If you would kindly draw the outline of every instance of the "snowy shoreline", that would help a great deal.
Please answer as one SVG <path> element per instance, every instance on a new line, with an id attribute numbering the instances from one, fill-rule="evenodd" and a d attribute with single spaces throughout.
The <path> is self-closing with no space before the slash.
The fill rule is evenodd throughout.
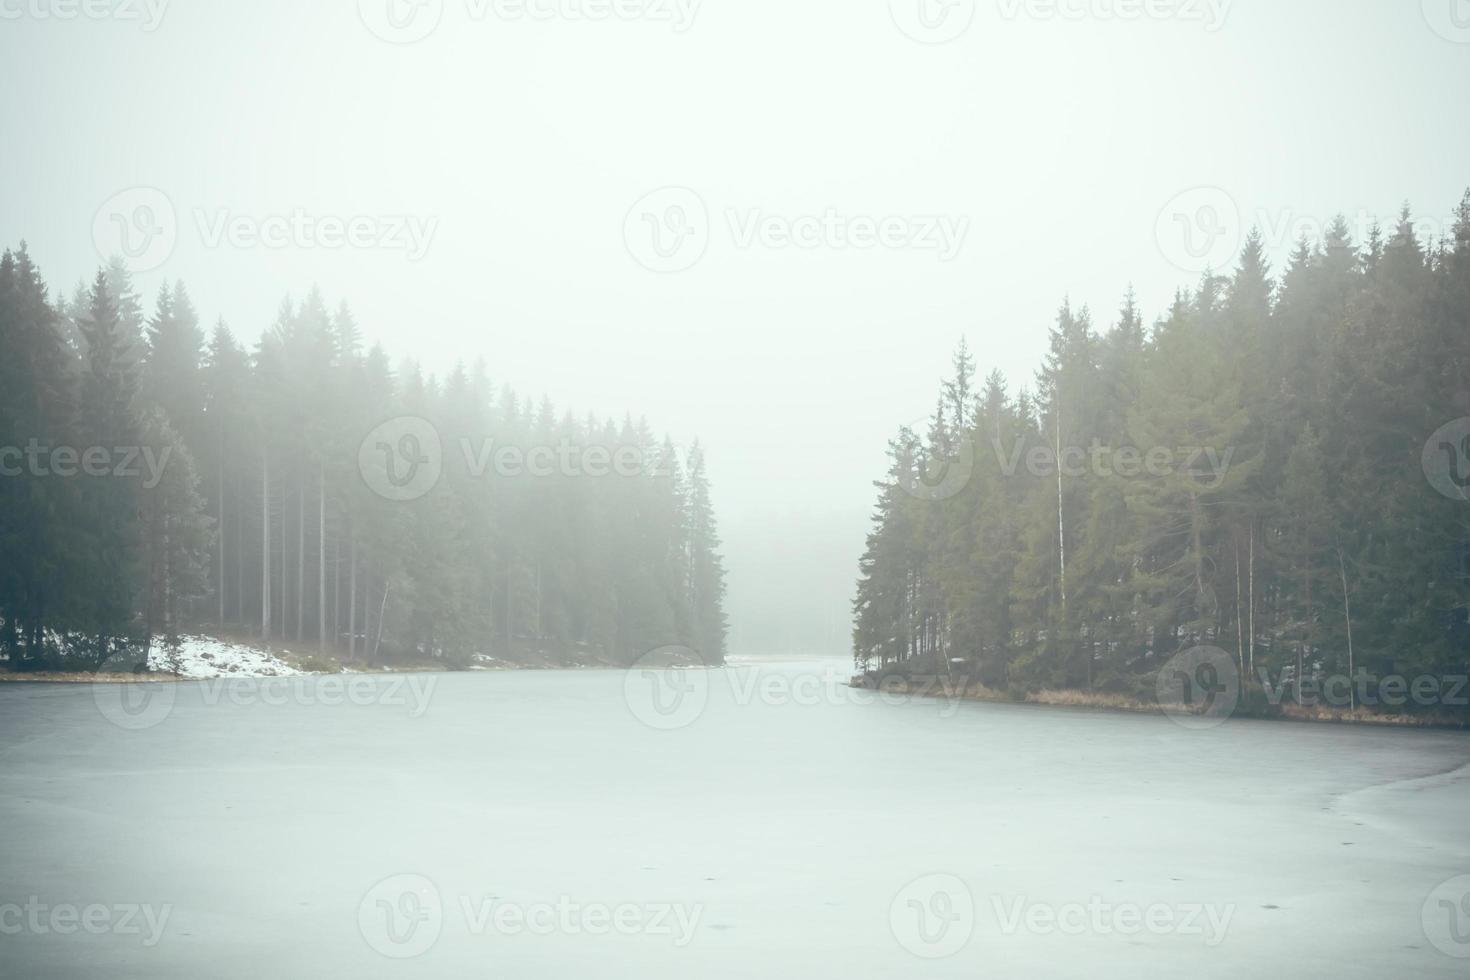
<path id="1" fill-rule="evenodd" d="M 308 669 L 292 665 L 287 659 L 295 656 L 288 647 L 276 652 L 209 636 L 192 634 L 180 637 L 178 648 L 156 647 L 149 654 L 149 673 L 86 670 L 11 672 L 0 669 L 0 683 L 168 683 L 227 678 L 250 679 L 281 677 L 436 673 L 445 672 L 446 668 L 432 664 L 407 664 L 396 666 L 373 667 L 330 660 L 337 670 Z M 515 671 L 614 669 L 615 665 L 600 663 L 516 663 L 481 654 L 463 671 L 468 673 Z M 314 650 L 304 654 L 309 659 L 321 663 Z"/>

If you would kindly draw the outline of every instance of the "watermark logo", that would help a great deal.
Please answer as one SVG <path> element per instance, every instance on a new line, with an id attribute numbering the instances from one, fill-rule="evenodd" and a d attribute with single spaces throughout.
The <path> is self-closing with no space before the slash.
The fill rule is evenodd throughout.
<path id="1" fill-rule="evenodd" d="M 177 686 L 171 679 L 162 679 L 147 673 L 148 649 L 130 646 L 109 656 L 95 672 L 106 677 L 91 683 L 92 692 L 97 708 L 104 718 L 121 729 L 135 731 L 150 729 L 163 722 L 171 713 L 177 697 Z"/>
<path id="2" fill-rule="evenodd" d="M 893 21 L 900 31 L 913 40 L 926 44 L 942 44 L 957 39 L 969 29 L 976 15 L 977 0 L 889 0 L 890 13 Z"/>
<path id="3" fill-rule="evenodd" d="M 96 21 L 138 22 L 143 32 L 155 32 L 161 24 L 171 0 L 6 0 L 0 3 L 0 20 L 16 21 L 26 18 L 42 21 L 72 21 L 80 19 Z"/>
<path id="4" fill-rule="evenodd" d="M 998 0 L 1002 18 L 1013 21 L 1023 16 L 1033 20 L 1075 22 L 1084 20 L 1136 22 L 1141 20 L 1190 22 L 1203 24 L 1206 31 L 1213 34 L 1224 26 L 1233 0 Z"/>
<path id="5" fill-rule="evenodd" d="M 199 244 L 206 249 L 378 250 L 403 252 L 411 262 L 425 258 L 439 229 L 439 217 L 408 214 L 347 214 L 317 213 L 302 207 L 274 213 L 250 214 L 223 208 L 194 207 L 191 213 Z M 93 239 L 98 254 L 105 259 L 120 254 L 136 274 L 161 267 L 174 253 L 181 235 L 180 217 L 169 195 L 154 187 L 132 187 L 113 195 L 94 214 Z"/>
<path id="6" fill-rule="evenodd" d="M 552 21 L 602 23 L 608 21 L 670 24 L 675 33 L 682 34 L 693 26 L 701 0 L 463 0 L 455 10 L 469 22 L 479 24 L 492 17 L 500 23 L 543 23 Z M 446 8 L 445 0 L 359 0 L 359 17 L 373 35 L 392 44 L 405 45 L 421 41 L 437 31 L 443 21 Z"/>
<path id="7" fill-rule="evenodd" d="M 148 949 L 157 946 L 162 938 L 173 910 L 172 904 L 161 905 L 122 903 L 108 905 L 100 903 L 81 905 L 70 903 L 48 903 L 33 895 L 24 903 L 0 903 L 0 935 L 11 936 L 23 934 L 68 936 L 80 932 L 94 936 L 109 935 L 142 937 L 141 945 Z"/>
<path id="8" fill-rule="evenodd" d="M 374 951 L 392 959 L 408 959 L 424 955 L 437 943 L 447 925 L 471 937 L 628 936 L 648 936 L 666 938 L 678 949 L 693 942 L 705 906 L 680 902 L 584 902 L 563 893 L 550 901 L 524 901 L 467 894 L 451 895 L 447 904 L 431 880 L 418 874 L 398 874 L 377 883 L 363 896 L 358 913 L 360 933 Z"/>
<path id="9" fill-rule="evenodd" d="M 555 442 L 525 446 L 509 443 L 497 445 L 494 439 L 462 436 L 455 441 L 459 457 L 448 454 L 436 426 L 418 416 L 404 416 L 385 421 L 365 437 L 359 448 L 359 470 L 369 489 L 388 500 L 404 502 L 424 497 L 440 482 L 445 462 L 457 462 L 458 471 L 474 481 L 489 477 L 542 480 L 558 477 L 577 479 L 666 477 L 670 474 L 657 457 L 647 456 L 639 445 L 625 444 L 610 447 L 600 444 L 583 445 L 564 437 Z"/>
<path id="10" fill-rule="evenodd" d="M 105 260 L 120 254 L 134 273 L 148 272 L 162 266 L 171 256 L 178 241 L 178 221 L 174 205 L 167 194 L 155 187 L 139 186 L 122 190 L 103 203 L 93 218 L 93 242 L 98 254 Z"/>
<path id="11" fill-rule="evenodd" d="M 410 262 L 420 261 L 427 253 L 438 230 L 439 217 L 404 214 L 384 215 L 357 214 L 349 216 L 313 213 L 298 206 L 290 211 L 262 216 L 237 213 L 225 208 L 210 210 L 195 207 L 193 215 L 201 243 L 208 249 L 227 247 L 244 250 L 258 248 L 274 249 L 375 250 L 404 252 Z"/>
<path id="12" fill-rule="evenodd" d="M 894 937 L 903 948 L 915 956 L 926 959 L 939 959 L 952 956 L 964 948 L 970 940 L 975 927 L 975 904 L 972 895 L 964 881 L 950 874 L 930 874 L 909 882 L 892 900 L 889 912 L 890 929 Z"/>
<path id="13" fill-rule="evenodd" d="M 1239 207 L 1231 195 L 1217 186 L 1201 186 L 1180 193 L 1166 204 L 1156 219 L 1155 233 L 1157 246 L 1167 260 L 1184 271 L 1197 274 L 1228 268 L 1235 259 L 1243 242 L 1243 230 Z"/>
<path id="14" fill-rule="evenodd" d="M 1421 912 L 1424 933 L 1434 947 L 1446 956 L 1458 959 L 1470 959 L 1470 875 L 1461 875 L 1443 882 L 1432 891 L 1424 903 Z"/>
<path id="15" fill-rule="evenodd" d="M 707 207 L 699 194 L 685 187 L 670 186 L 651 192 L 639 200 L 626 215 L 624 223 L 624 241 L 631 256 L 643 267 L 656 273 L 672 273 L 685 271 L 699 262 L 707 250 L 711 235 L 711 224 Z"/>
<path id="16" fill-rule="evenodd" d="M 1426 21 L 1434 32 L 1447 40 L 1457 43 L 1470 44 L 1470 0 L 1422 0 L 1422 9 Z"/>
<path id="17" fill-rule="evenodd" d="M 424 39 L 436 30 L 444 15 L 444 0 L 358 0 L 359 17 L 370 32 L 382 40 L 395 44 L 410 44 Z"/>
<path id="18" fill-rule="evenodd" d="M 1224 724 L 1231 716 L 1239 701 L 1241 689 L 1239 671 L 1234 660 L 1226 651 L 1214 646 L 1197 646 L 1175 655 L 1161 669 L 1156 680 L 1157 703 L 1167 716 L 1183 727 L 1193 729 L 1209 729 Z"/>
<path id="19" fill-rule="evenodd" d="M 942 263 L 953 261 L 963 248 L 971 223 L 967 216 L 927 215 L 874 217 L 866 215 L 848 215 L 829 207 L 821 213 L 792 216 L 768 213 L 759 208 L 727 210 L 726 218 L 734 245 L 743 250 L 759 247 L 772 251 L 795 250 L 865 251 L 880 248 L 892 251 L 933 251 Z"/>
<path id="20" fill-rule="evenodd" d="M 410 959 L 430 951 L 442 933 L 444 915 L 440 893 L 432 881 L 417 874 L 399 874 L 384 879 L 371 887 L 361 900 L 358 911 L 358 925 L 360 933 L 371 948 L 383 956 L 394 959 Z"/>
<path id="21" fill-rule="evenodd" d="M 1027 447 L 1027 439 L 1013 440 L 1008 449 L 1000 439 L 991 438 L 990 442 L 1003 475 L 1012 479 L 1022 467 L 1032 476 L 1047 479 L 1058 477 L 1081 478 L 1090 475 L 1097 478 L 1130 480 L 1187 476 L 1202 490 L 1214 490 L 1223 485 L 1235 454 L 1233 446 L 1222 451 L 1210 446 L 1155 446 L 1145 449 L 1128 445 L 1113 447 L 1095 438 L 1089 446 L 1069 445 L 1059 448 L 1042 443 Z"/>
<path id="22" fill-rule="evenodd" d="M 675 948 L 685 948 L 692 942 L 704 910 L 704 905 L 672 902 L 632 903 L 579 902 L 567 895 L 558 896 L 555 902 L 519 902 L 493 898 L 477 899 L 460 895 L 459 905 L 468 932 L 475 937 L 490 933 L 507 936 L 606 936 L 612 933 L 624 936 L 644 935 L 669 939 Z"/>
<path id="23" fill-rule="evenodd" d="M 557 20 L 572 22 L 601 22 L 611 20 L 627 22 L 643 21 L 670 24 L 675 33 L 682 34 L 692 27 L 702 0 L 466 0 L 470 17 L 475 20 L 483 20 L 488 9 L 499 20 L 509 22 L 527 21 L 542 22 Z"/>
<path id="24" fill-rule="evenodd" d="M 960 438 L 949 456 L 931 455 L 924 460 L 922 467 L 912 468 L 902 473 L 899 479 L 900 487 L 911 497 L 928 502 L 938 502 L 953 498 L 965 489 L 973 476 L 976 459 L 975 446 L 969 438 Z"/>
<path id="25" fill-rule="evenodd" d="M 1225 940 L 1236 906 L 1198 903 L 1154 903 L 1146 905 L 1130 902 L 1111 902 L 1096 894 L 1084 902 L 1032 902 L 1025 895 L 1009 899 L 994 894 L 991 898 L 992 910 L 1001 933 L 1008 936 L 1023 932 L 1041 936 L 1060 935 L 1074 937 L 1089 935 L 1156 936 L 1200 937 L 1207 948 L 1215 948 Z"/>
<path id="26" fill-rule="evenodd" d="M 860 213 L 846 213 L 830 207 L 818 213 L 780 214 L 757 207 L 729 208 L 724 210 L 724 219 L 731 246 L 738 250 L 861 252 L 875 250 L 933 252 L 941 262 L 951 262 L 960 254 L 972 225 L 969 216 L 932 214 L 874 216 Z M 698 193 L 686 187 L 665 187 L 642 197 L 625 216 L 623 231 L 627 250 L 641 266 L 658 273 L 681 273 L 697 264 L 707 252 L 714 234 L 708 206 Z"/>
<path id="27" fill-rule="evenodd" d="M 1425 444 L 1422 456 L 1422 468 L 1431 486 L 1447 498 L 1461 502 L 1470 501 L 1470 416 L 1447 424 L 1433 434 Z"/>
<path id="28" fill-rule="evenodd" d="M 0 446 L 0 478 L 16 478 L 27 476 L 39 479 L 54 478 L 68 479 L 77 477 L 130 479 L 137 480 L 144 489 L 153 490 L 162 482 L 173 450 L 172 445 L 156 450 L 151 446 L 107 447 L 101 446 L 79 447 L 49 445 L 32 436 L 25 446 Z"/>
<path id="29" fill-rule="evenodd" d="M 709 671 L 701 667 L 683 667 L 678 664 L 698 664 L 701 660 L 691 649 L 680 646 L 668 646 L 647 653 L 628 669 L 624 677 L 624 699 L 634 717 L 649 727 L 661 731 L 672 731 L 687 727 L 702 715 L 709 698 Z"/>
<path id="30" fill-rule="evenodd" d="M 211 707 L 226 703 L 236 707 L 262 706 L 272 708 L 296 705 L 310 708 L 377 707 L 405 708 L 410 718 L 419 719 L 427 711 L 437 684 L 437 675 L 351 675 L 310 675 L 251 677 L 219 677 L 202 680 L 198 685 L 204 706 Z"/>
<path id="31" fill-rule="evenodd" d="M 365 437 L 360 445 L 358 459 L 360 472 L 365 483 L 373 492 L 390 501 L 407 502 L 421 498 L 433 490 L 442 476 L 443 452 L 438 430 L 428 420 L 414 416 L 402 416 L 384 422 Z"/>
<path id="32" fill-rule="evenodd" d="M 1470 706 L 1470 675 L 1460 674 L 1407 676 L 1402 674 L 1377 675 L 1360 666 L 1352 675 L 1340 673 L 1322 674 L 1307 671 L 1299 678 L 1285 670 L 1279 671 L 1274 679 L 1268 667 L 1257 668 L 1256 678 L 1268 703 L 1276 707 L 1290 700 L 1304 707 L 1323 706 L 1340 709 L 1414 706 L 1418 708 L 1462 708 Z"/>

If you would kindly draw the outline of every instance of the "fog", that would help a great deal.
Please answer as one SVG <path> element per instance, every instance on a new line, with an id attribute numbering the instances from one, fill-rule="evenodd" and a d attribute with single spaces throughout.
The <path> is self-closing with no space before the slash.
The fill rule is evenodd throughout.
<path id="1" fill-rule="evenodd" d="M 9 95 L 0 106 L 0 210 L 8 241 L 24 234 L 55 291 L 67 294 L 112 251 L 128 251 L 145 302 L 164 280 L 185 279 L 207 325 L 222 316 L 251 348 L 284 297 L 310 289 L 351 302 L 366 338 L 440 373 L 483 354 L 491 379 L 582 413 L 646 415 L 656 430 L 705 444 L 729 573 L 730 646 L 735 653 L 846 652 L 854 578 L 887 440 L 906 419 L 922 424 L 956 341 L 967 335 L 983 372 L 1000 367 L 1016 386 L 1031 381 L 1062 299 L 1089 305 L 1105 327 L 1131 282 L 1148 322 L 1203 271 L 1167 232 L 1178 194 L 1205 186 L 1184 213 L 1226 201 L 1217 271 L 1229 269 L 1246 226 L 1259 222 L 1278 267 L 1300 231 L 1318 232 L 1333 214 L 1391 223 L 1406 195 L 1423 221 L 1445 213 L 1464 188 L 1470 128 L 1447 124 L 1448 101 L 1470 89 L 1470 33 L 1452 20 L 1453 2 L 1196 2 L 1148 6 L 1000 2 L 928 8 L 933 34 L 906 4 L 756 0 L 620 4 L 604 19 L 596 3 L 353 2 L 78 6 L 3 0 L 0 39 Z M 637 218 L 692 202 L 690 232 L 703 251 L 664 272 Z M 134 190 L 154 187 L 168 206 L 147 242 L 109 220 L 161 199 Z M 369 217 L 356 244 L 334 241 L 330 223 Z M 890 243 L 864 241 L 862 225 L 900 217 Z"/>

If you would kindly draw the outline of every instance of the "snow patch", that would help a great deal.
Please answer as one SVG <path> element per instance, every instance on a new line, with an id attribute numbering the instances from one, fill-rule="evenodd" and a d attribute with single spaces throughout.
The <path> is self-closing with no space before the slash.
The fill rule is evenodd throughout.
<path id="1" fill-rule="evenodd" d="M 235 677 L 288 676 L 303 673 L 280 660 L 269 652 L 204 636 L 181 636 L 178 648 L 156 647 L 150 652 L 149 665 L 151 670 L 177 673 L 180 677 L 192 679 Z"/>

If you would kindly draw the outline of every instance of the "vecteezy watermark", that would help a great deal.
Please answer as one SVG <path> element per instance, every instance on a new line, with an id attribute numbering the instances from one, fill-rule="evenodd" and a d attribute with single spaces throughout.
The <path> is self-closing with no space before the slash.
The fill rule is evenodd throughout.
<path id="1" fill-rule="evenodd" d="M 920 958 L 937 959 L 953 956 L 967 945 L 974 931 L 976 922 L 974 898 L 964 880 L 949 874 L 929 874 L 910 882 L 897 893 L 890 904 L 889 919 L 891 933 L 902 948 Z"/>
<path id="2" fill-rule="evenodd" d="M 1353 242 L 1366 242 L 1376 229 L 1397 227 L 1399 214 L 1386 215 L 1361 208 L 1354 213 L 1312 214 L 1289 207 L 1256 209 L 1247 220 L 1234 197 L 1219 186 L 1201 186 L 1184 191 L 1172 198 L 1159 213 L 1155 228 L 1156 242 L 1163 256 L 1179 269 L 1196 274 L 1224 272 L 1234 265 L 1244 244 L 1248 227 L 1256 229 L 1265 248 L 1273 252 L 1289 249 L 1299 241 L 1322 242 L 1340 221 Z M 1443 240 L 1452 233 L 1455 218 L 1421 214 L 1414 218 L 1416 235 L 1428 242 Z"/>
<path id="3" fill-rule="evenodd" d="M 298 706 L 331 709 L 351 707 L 404 708 L 410 718 L 417 719 L 425 715 L 437 685 L 436 674 L 373 675 L 302 675 L 247 677 L 214 677 L 191 682 L 198 689 L 203 707 L 229 705 L 237 708 Z M 166 673 L 143 673 L 140 647 L 112 655 L 96 673 L 105 677 L 92 683 L 94 699 L 103 717 L 129 732 L 148 729 L 163 723 L 177 704 L 177 680 Z"/>
<path id="4" fill-rule="evenodd" d="M 426 495 L 437 485 L 442 475 L 443 465 L 442 441 L 436 427 L 426 419 L 410 416 L 402 416 L 385 421 L 368 434 L 360 444 L 358 457 L 360 473 L 367 486 L 384 499 L 400 502 L 416 500 Z"/>
<path id="5" fill-rule="evenodd" d="M 875 250 L 933 252 L 942 263 L 956 259 L 970 231 L 971 219 L 962 215 L 895 215 L 875 216 L 845 213 L 829 207 L 819 213 L 779 214 L 756 208 L 727 208 L 724 217 L 732 247 L 742 250 L 760 248 L 775 251 L 866 251 Z M 624 244 L 636 262 L 651 271 L 662 273 L 683 272 L 698 263 L 707 252 L 714 234 L 709 209 L 701 195 L 687 187 L 670 186 L 649 193 L 634 204 L 623 220 Z"/>
<path id="6" fill-rule="evenodd" d="M 702 258 L 708 248 L 711 236 L 711 226 L 708 209 L 699 194 L 685 187 L 670 186 L 658 189 L 644 196 L 631 207 L 624 220 L 624 243 L 635 261 L 650 271 L 665 273 L 681 272 L 690 268 Z"/>
<path id="7" fill-rule="evenodd" d="M 1427 897 L 1422 907 L 1421 918 L 1424 934 L 1438 951 L 1449 957 L 1460 959 L 1470 959 L 1470 875 L 1460 875 L 1441 883 Z"/>
<path id="8" fill-rule="evenodd" d="M 418 261 L 426 255 L 438 230 L 439 217 L 406 214 L 384 215 L 359 214 L 348 216 L 316 214 L 299 207 L 288 212 L 266 215 L 240 214 L 225 208 L 211 210 L 195 208 L 193 214 L 202 245 L 207 248 L 230 247 L 243 250 L 258 248 L 274 249 L 377 250 L 405 252 L 409 261 Z"/>
<path id="9" fill-rule="evenodd" d="M 1211 646 L 1196 646 L 1175 655 L 1160 670 L 1156 679 L 1156 702 L 1167 716 L 1183 727 L 1191 729 L 1208 729 L 1224 724 L 1231 716 L 1239 702 L 1241 687 L 1239 670 L 1233 658 L 1224 650 Z"/>
<path id="10" fill-rule="evenodd" d="M 420 875 L 401 874 L 382 879 L 365 893 L 359 905 L 358 914 L 359 932 L 370 947 L 383 956 L 395 959 L 406 959 L 422 955 L 435 945 L 443 929 L 443 904 L 439 891 L 432 881 Z"/>
<path id="11" fill-rule="evenodd" d="M 1470 502 L 1470 416 L 1450 422 L 1435 432 L 1425 444 L 1422 456 L 1422 467 L 1428 481 L 1434 489 L 1449 499 L 1461 502 Z"/>
<path id="12" fill-rule="evenodd" d="M 1013 21 L 1022 18 L 1047 21 L 1056 20 L 1073 22 L 1086 20 L 1135 22 L 1143 20 L 1200 23 L 1207 32 L 1216 32 L 1223 27 L 1234 0 L 997 0 L 1002 18 Z"/>
<path id="13" fill-rule="evenodd" d="M 1138 480 L 1150 478 L 1186 477 L 1202 490 L 1215 490 L 1224 484 L 1236 450 L 1202 446 L 1149 447 L 1109 446 L 1096 439 L 1088 446 L 1070 445 L 1059 448 L 1043 443 L 1028 445 L 1027 438 L 1013 440 L 1008 447 L 1001 439 L 992 438 L 988 441 L 1000 474 L 1009 479 L 1023 470 L 1032 476 L 1045 479 L 1058 477 Z M 915 466 L 898 474 L 899 487 L 911 496 L 924 501 L 943 501 L 962 493 L 973 477 L 977 461 L 977 451 L 970 437 L 960 437 L 945 454 L 926 453 Z"/>
<path id="14" fill-rule="evenodd" d="M 136 22 L 144 32 L 154 32 L 160 25 L 171 0 L 0 0 L 0 20 L 15 21 L 26 19 L 41 21 L 73 21 L 78 20 Z"/>
<path id="15" fill-rule="evenodd" d="M 1457 43 L 1470 44 L 1470 0 L 1421 0 L 1424 18 L 1434 32 L 1447 40 Z"/>
<path id="16" fill-rule="evenodd" d="M 169 196 L 158 188 L 141 186 L 123 190 L 112 196 L 99 207 L 93 218 L 93 241 L 99 255 L 106 259 L 119 254 L 128 261 L 129 268 L 136 273 L 147 272 L 162 266 L 172 254 L 177 244 L 178 224 L 175 208 Z"/>
<path id="17" fill-rule="evenodd" d="M 910 38 L 923 44 L 941 44 L 957 39 L 969 29 L 976 15 L 977 0 L 889 0 L 890 14 L 897 28 Z"/>
<path id="18" fill-rule="evenodd" d="M 863 251 L 880 248 L 892 251 L 934 251 L 941 262 L 949 262 L 957 257 L 968 234 L 971 222 L 967 216 L 930 215 L 873 217 L 865 215 L 845 215 L 830 207 L 821 213 L 792 216 L 767 213 L 758 208 L 727 210 L 726 217 L 734 244 L 739 249 L 763 248 L 776 251 L 794 248 L 800 250 Z"/>
<path id="19" fill-rule="evenodd" d="M 701 660 L 696 653 L 687 647 L 672 645 L 653 650 L 641 657 L 624 675 L 624 700 L 634 717 L 649 727 L 661 731 L 669 731 L 687 727 L 701 716 L 708 702 L 710 689 L 709 671 L 700 666 Z"/>
<path id="20" fill-rule="evenodd" d="M 1148 904 L 1109 901 L 1095 894 L 1085 901 L 1055 903 L 1034 901 L 1025 896 L 992 895 L 990 902 L 1000 933 L 1010 935 L 1023 932 L 1039 935 L 1060 935 L 1072 937 L 1087 935 L 1136 935 L 1200 937 L 1207 948 L 1218 947 L 1225 939 L 1237 907 L 1232 904 L 1152 902 Z"/>
<path id="21" fill-rule="evenodd" d="M 702 904 L 678 902 L 584 902 L 563 894 L 550 901 L 514 901 L 496 896 L 490 897 L 462 894 L 448 906 L 459 914 L 458 928 L 472 937 L 626 936 L 648 936 L 666 939 L 676 948 L 684 948 L 693 940 L 705 908 Z M 385 956 L 399 960 L 423 955 L 435 945 L 445 928 L 446 906 L 438 888 L 426 876 L 403 873 L 382 880 L 367 891 L 358 908 L 359 931 L 370 947 Z"/>
<path id="22" fill-rule="evenodd" d="M 918 466 L 902 471 L 899 475 L 899 485 L 909 495 L 919 500 L 933 502 L 948 500 L 962 492 L 969 484 L 973 476 L 976 461 L 975 446 L 969 438 L 961 438 L 949 455 L 935 454 L 926 455 Z"/>
<path id="23" fill-rule="evenodd" d="M 463 0 L 456 6 L 467 20 L 478 23 L 492 17 L 503 23 L 564 21 L 598 23 L 613 21 L 667 24 L 677 33 L 684 33 L 692 27 L 702 0 Z M 358 0 L 359 15 L 365 27 L 376 37 L 393 44 L 409 44 L 424 40 L 436 31 L 445 18 L 446 0 Z"/>
<path id="24" fill-rule="evenodd" d="M 147 948 L 155 947 L 162 938 L 173 909 L 171 904 L 158 905 L 126 903 L 108 904 L 48 903 L 31 894 L 24 903 L 12 902 L 0 903 L 0 935 L 15 936 L 23 934 L 68 936 L 83 933 L 96 936 L 107 935 L 141 937 L 141 945 Z"/>
<path id="25" fill-rule="evenodd" d="M 172 711 L 177 694 L 173 679 L 147 673 L 148 649 L 141 645 L 128 645 L 108 656 L 95 672 L 103 678 L 91 683 L 95 704 L 103 717 L 121 729 L 135 731 L 150 729 L 164 721 Z"/>
<path id="26" fill-rule="evenodd" d="M 406 708 L 408 716 L 415 719 L 422 717 L 427 710 L 437 685 L 437 674 L 372 675 L 360 674 L 350 675 L 328 674 L 255 677 L 218 677 L 199 681 L 202 703 L 209 708 L 225 703 L 237 707 L 263 706 L 276 708 L 291 705 L 316 708 L 363 707 L 383 707 Z"/>
<path id="27" fill-rule="evenodd" d="M 1235 259 L 1244 240 L 1239 207 L 1231 195 L 1219 187 L 1201 186 L 1182 192 L 1174 197 L 1161 209 L 1155 224 L 1156 243 L 1167 260 L 1184 271 L 1198 274 L 1227 268 Z"/>
<path id="28" fill-rule="evenodd" d="M 636 445 L 605 446 L 577 444 L 564 437 L 556 443 L 527 446 L 495 443 L 495 439 L 462 437 L 456 441 L 463 473 L 472 480 L 493 476 L 505 479 L 591 478 L 661 476 L 655 462 Z M 443 441 L 432 422 L 417 416 L 401 416 L 380 424 L 361 441 L 358 457 L 360 473 L 367 486 L 384 499 L 401 502 L 419 499 L 432 491 L 442 478 L 445 463 Z"/>
<path id="29" fill-rule="evenodd" d="M 1359 667 L 1352 675 L 1337 673 L 1323 675 L 1307 674 L 1298 680 L 1281 671 L 1273 678 L 1268 668 L 1260 666 L 1255 673 L 1269 705 L 1281 705 L 1289 699 L 1305 707 L 1323 706 L 1340 709 L 1414 706 L 1420 708 L 1470 708 L 1470 676 L 1462 674 L 1409 676 L 1398 674 L 1376 674 Z"/>
<path id="30" fill-rule="evenodd" d="M 439 225 L 439 217 L 407 214 L 349 214 L 317 213 L 301 207 L 268 214 L 241 213 L 227 208 L 194 208 L 191 212 L 199 243 L 206 248 L 336 250 L 378 250 L 403 252 L 411 262 L 423 259 L 431 246 Z M 106 259 L 121 254 L 135 273 L 149 271 L 164 265 L 176 249 L 181 231 L 178 213 L 170 196 L 156 187 L 139 186 L 119 191 L 100 206 L 93 219 L 93 241 L 99 255 Z"/>
<path id="31" fill-rule="evenodd" d="M 155 489 L 162 480 L 172 453 L 172 445 L 156 451 L 152 446 L 110 447 L 93 446 L 82 448 L 44 444 L 33 436 L 24 446 L 0 446 L 0 478 L 74 478 L 79 477 L 140 479 L 144 489 Z"/>
<path id="32" fill-rule="evenodd" d="M 624 699 L 634 717 L 649 727 L 665 732 L 690 726 L 702 716 L 717 685 L 722 684 L 730 703 L 742 708 L 756 703 L 772 708 L 885 704 L 894 705 L 920 701 L 938 705 L 940 718 L 950 718 L 958 711 L 965 689 L 963 680 L 939 675 L 886 678 L 875 687 L 854 687 L 848 674 L 829 666 L 820 671 L 789 672 L 756 665 L 726 667 L 716 670 L 701 668 L 696 653 L 683 646 L 671 646 L 655 650 L 641 658 L 624 676 Z"/>
<path id="33" fill-rule="evenodd" d="M 1111 447 L 1094 438 L 1090 446 L 1063 446 L 1059 453 L 1055 446 L 1040 444 L 1028 447 L 1025 439 L 1015 440 L 1007 450 L 999 439 L 992 439 L 991 444 L 1004 477 L 1013 477 L 1023 465 L 1032 476 L 1046 478 L 1058 476 L 1077 478 L 1090 475 L 1102 478 L 1138 479 L 1146 477 L 1162 478 L 1185 475 L 1207 490 L 1216 489 L 1224 483 L 1236 449 L 1220 450 L 1214 447 L 1187 446 L 1175 447 L 1156 446 L 1143 449 L 1131 446 Z"/>

